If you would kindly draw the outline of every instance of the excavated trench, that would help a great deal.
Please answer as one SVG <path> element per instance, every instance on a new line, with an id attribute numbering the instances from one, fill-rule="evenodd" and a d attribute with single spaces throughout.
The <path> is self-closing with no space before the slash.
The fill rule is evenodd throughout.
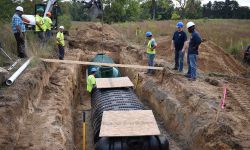
<path id="1" fill-rule="evenodd" d="M 86 66 L 66 64 L 55 64 L 41 63 L 36 67 L 30 69 L 23 74 L 21 78 L 14 83 L 14 85 L 6 89 L 4 93 L 0 98 L 0 149 L 18 149 L 22 150 L 33 149 L 66 149 L 70 150 L 74 149 L 78 150 L 82 149 L 83 140 L 82 125 L 82 113 L 86 112 L 87 136 L 87 150 L 94 150 L 94 137 L 90 119 L 91 101 L 90 95 L 86 91 Z M 192 83 L 178 74 L 173 74 L 169 68 L 170 66 L 168 62 L 160 60 L 156 60 L 156 65 L 161 66 L 165 68 L 164 72 L 156 71 L 153 76 L 147 76 L 143 73 L 145 70 L 126 68 L 121 69 L 123 76 L 128 76 L 135 85 L 134 90 L 139 99 L 148 109 L 152 109 L 156 118 L 161 133 L 167 136 L 172 150 L 187 149 L 198 150 L 203 149 L 207 150 L 218 149 L 245 149 L 250 148 L 250 140 L 249 133 L 244 131 L 249 131 L 249 121 L 248 114 L 242 114 L 242 107 L 234 97 L 229 98 L 225 111 L 220 113 L 220 118 L 215 122 L 215 117 L 218 109 L 222 88 L 222 81 L 218 81 L 218 85 L 212 85 L 201 78 Z M 112 38 L 112 35 L 108 35 L 109 39 L 104 40 L 104 43 L 100 44 L 97 38 L 101 30 L 95 27 L 93 30 L 88 29 L 79 31 L 79 36 L 84 35 L 89 38 L 79 39 L 74 37 L 69 44 L 71 47 L 66 52 L 66 59 L 89 61 L 89 58 L 95 57 L 96 51 L 91 50 L 104 47 L 102 51 L 115 60 L 115 63 L 132 64 L 145 64 L 146 60 L 143 52 L 139 47 L 123 44 L 116 40 L 117 35 Z"/>
<path id="2" fill-rule="evenodd" d="M 85 88 L 86 86 L 86 82 L 85 77 L 86 79 L 86 67 L 81 67 L 79 72 L 80 72 L 78 80 L 78 90 L 77 88 L 79 94 L 75 98 L 75 105 L 74 109 L 75 113 L 74 120 L 75 127 L 74 131 L 75 135 L 74 134 L 75 148 L 78 149 L 82 149 L 82 113 L 84 112 L 86 113 L 87 135 L 87 149 L 91 149 L 90 150 L 94 149 L 94 135 L 93 128 L 91 124 L 91 117 L 90 119 L 91 113 L 91 100 L 90 95 L 86 92 Z M 164 121 L 162 117 L 157 111 L 153 110 L 157 123 L 162 135 L 166 136 L 170 143 L 170 149 L 173 150 L 178 150 L 183 149 L 182 144 L 172 137 L 171 136 L 166 129 Z M 115 62 L 116 63 L 120 63 L 120 54 L 116 52 L 112 52 L 108 51 L 107 52 L 103 52 L 105 53 L 111 57 Z M 139 99 L 144 105 L 146 109 L 152 109 L 150 103 L 141 100 L 140 96 Z M 91 54 L 89 55 L 84 55 L 84 58 L 80 59 L 83 61 L 90 60 L 88 59 L 95 56 Z M 121 68 L 122 74 L 122 76 L 127 76 L 126 72 L 122 69 Z M 83 89 L 84 90 L 79 90 L 79 89 Z"/>

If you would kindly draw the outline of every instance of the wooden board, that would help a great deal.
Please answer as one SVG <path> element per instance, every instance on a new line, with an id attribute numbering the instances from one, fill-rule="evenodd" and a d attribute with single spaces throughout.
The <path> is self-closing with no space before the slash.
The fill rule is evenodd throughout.
<path id="1" fill-rule="evenodd" d="M 156 67 L 144 66 L 138 65 L 122 64 L 116 64 L 104 63 L 92 62 L 78 61 L 70 60 L 66 60 L 50 59 L 45 59 L 41 58 L 42 61 L 47 62 L 60 63 L 75 64 L 87 65 L 102 66 L 118 67 L 132 68 L 143 69 L 163 70 L 164 68 L 162 67 Z"/>
<path id="2" fill-rule="evenodd" d="M 102 137 L 115 137 L 120 136 L 118 137 L 125 136 L 145 136 L 156 135 L 160 135 L 160 132 L 153 114 L 152 110 L 133 110 L 129 111 L 104 111 L 102 119 L 101 127 L 99 136 Z"/>
<path id="3" fill-rule="evenodd" d="M 134 86 L 130 79 L 127 77 L 120 77 L 116 78 L 96 78 L 96 82 L 97 88 L 111 88 L 126 87 L 132 87 Z"/>

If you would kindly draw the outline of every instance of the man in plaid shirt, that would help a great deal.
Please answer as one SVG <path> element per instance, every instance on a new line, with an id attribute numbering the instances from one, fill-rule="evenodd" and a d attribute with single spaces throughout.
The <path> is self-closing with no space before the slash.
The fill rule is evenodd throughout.
<path id="1" fill-rule="evenodd" d="M 16 13 L 13 15 L 12 20 L 12 30 L 14 34 L 17 44 L 17 47 L 18 57 L 23 58 L 27 57 L 25 51 L 25 35 L 26 29 L 21 17 L 23 13 L 23 8 L 21 6 L 17 6 L 19 7 L 16 7 Z"/>

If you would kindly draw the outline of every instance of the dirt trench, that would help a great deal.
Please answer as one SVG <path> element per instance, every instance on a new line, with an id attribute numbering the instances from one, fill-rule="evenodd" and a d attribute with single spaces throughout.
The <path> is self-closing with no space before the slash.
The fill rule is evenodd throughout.
<path id="1" fill-rule="evenodd" d="M 241 66 L 238 62 L 217 48 L 218 53 L 224 57 L 218 61 L 223 61 L 222 65 L 217 65 L 218 69 L 213 70 L 213 64 L 210 64 L 210 57 L 205 57 L 206 67 L 201 68 L 201 76 L 194 82 L 190 82 L 181 74 L 171 70 L 172 65 L 171 54 L 166 57 L 164 45 L 167 45 L 166 37 L 159 38 L 159 56 L 156 57 L 156 65 L 164 67 L 165 69 L 164 73 L 157 71 L 150 77 L 144 74 L 145 70 L 126 68 L 128 69 L 121 69 L 123 76 L 128 76 L 134 82 L 136 94 L 139 98 L 148 108 L 153 109 L 159 127 L 162 133 L 166 135 L 170 142 L 170 148 L 174 150 L 185 149 L 203 150 L 222 149 L 250 149 L 250 128 L 249 107 L 250 103 L 248 99 L 250 83 L 250 80 L 237 75 L 237 72 L 244 72 L 245 68 Z M 13 86 L 6 89 L 4 93 L 0 98 L 0 149 L 58 149 L 77 150 L 82 149 L 82 113 L 86 111 L 87 119 L 87 149 L 94 150 L 93 140 L 93 136 L 90 118 L 91 103 L 89 94 L 85 91 L 86 81 L 86 66 L 82 66 L 66 64 L 48 64 L 40 63 L 37 67 L 27 70 Z M 104 37 L 102 40 L 102 36 L 101 24 L 95 23 L 76 23 L 72 28 L 71 34 L 68 38 L 68 43 L 69 49 L 66 50 L 66 59 L 87 61 L 96 54 L 101 52 L 106 54 L 113 58 L 116 63 L 133 64 L 142 64 L 146 65 L 146 59 L 143 46 L 129 43 L 120 37 L 120 34 L 111 27 L 107 25 L 104 26 Z M 224 84 L 228 86 L 228 96 L 225 110 L 218 112 Z M 209 75 L 205 72 L 217 72 L 221 70 L 222 75 Z M 211 44 L 204 43 L 202 47 L 215 49 Z M 215 120 L 217 114 L 219 114 L 218 121 Z M 227 60 L 234 62 L 231 65 Z M 206 51 L 201 52 L 206 56 Z M 224 69 L 226 64 L 228 68 Z M 226 74 L 227 71 L 231 73 Z M 214 60 L 216 62 L 218 58 Z"/>

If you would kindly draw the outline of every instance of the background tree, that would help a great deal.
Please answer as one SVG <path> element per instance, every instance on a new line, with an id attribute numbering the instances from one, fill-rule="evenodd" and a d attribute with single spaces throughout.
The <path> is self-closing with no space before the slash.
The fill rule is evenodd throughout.
<path id="1" fill-rule="evenodd" d="M 174 6 L 172 0 L 158 0 L 158 5 L 156 13 L 157 20 L 162 20 L 171 19 L 172 14 L 174 10 Z"/>
<path id="2" fill-rule="evenodd" d="M 194 19 L 201 18 L 202 14 L 202 12 L 201 1 L 199 0 L 188 0 L 185 8 L 185 17 L 187 18 Z"/>
<path id="3" fill-rule="evenodd" d="M 187 2 L 187 0 L 174 0 L 178 3 L 179 7 L 177 10 L 178 10 L 181 17 L 182 18 L 184 18 L 185 14 L 185 9 Z"/>

